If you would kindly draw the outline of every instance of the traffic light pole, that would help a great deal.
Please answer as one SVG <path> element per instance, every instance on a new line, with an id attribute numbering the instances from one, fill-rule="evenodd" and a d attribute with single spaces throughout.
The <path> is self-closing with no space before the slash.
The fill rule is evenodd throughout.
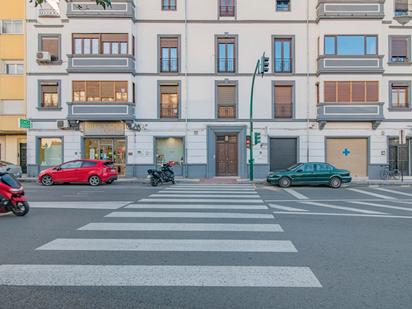
<path id="1" fill-rule="evenodd" d="M 253 156 L 254 138 L 253 133 L 254 135 L 253 120 L 253 105 L 254 89 L 255 79 L 257 74 L 259 70 L 260 62 L 260 60 L 258 60 L 256 66 L 253 76 L 251 89 L 250 106 L 250 139 L 249 148 L 250 152 L 249 167 L 250 167 L 249 176 L 250 181 L 254 181 L 254 160 Z"/>

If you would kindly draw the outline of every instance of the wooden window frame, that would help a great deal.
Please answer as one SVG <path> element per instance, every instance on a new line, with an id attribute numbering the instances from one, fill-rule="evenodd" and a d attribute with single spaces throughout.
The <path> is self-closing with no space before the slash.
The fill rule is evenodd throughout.
<path id="1" fill-rule="evenodd" d="M 72 33 L 72 54 L 75 55 L 94 56 L 98 55 L 101 56 L 103 55 L 108 56 L 129 55 L 129 33 L 86 33 L 88 34 L 80 33 Z M 84 52 L 84 40 L 86 39 L 94 40 L 92 39 L 98 39 L 98 53 L 96 54 L 91 53 L 86 55 Z M 115 41 L 111 40 L 105 40 L 104 37 L 106 35 L 126 35 L 128 39 L 124 40 Z M 82 42 L 82 47 L 81 45 L 82 53 L 80 54 L 76 54 L 75 49 L 75 45 L 76 39 L 80 39 Z M 103 45 L 105 43 L 110 43 L 110 54 L 104 54 Z M 113 42 L 119 43 L 119 53 L 113 53 L 113 49 L 112 44 Z M 120 53 L 121 49 L 120 44 L 122 43 L 126 43 L 126 54 Z M 134 43 L 133 41 L 132 53 L 134 56 Z M 91 46 L 91 52 L 93 49 L 91 44 Z"/>
<path id="2" fill-rule="evenodd" d="M 117 81 L 111 80 L 108 81 L 104 80 L 88 80 L 84 81 L 84 80 L 76 80 L 72 81 L 72 101 L 76 103 L 98 103 L 102 104 L 121 103 L 127 103 L 129 99 L 128 82 L 129 81 L 121 80 L 115 80 Z M 92 82 L 98 82 L 99 84 L 99 92 L 98 96 L 101 100 L 89 101 L 88 102 L 88 97 L 87 82 L 91 83 Z M 102 100 L 102 82 L 113 82 L 113 101 L 108 100 L 106 101 Z M 84 84 L 83 88 L 85 92 L 85 101 L 76 101 L 74 100 L 75 94 L 74 83 L 84 83 Z M 127 99 L 125 100 L 117 100 L 116 97 L 116 84 L 118 83 L 126 83 L 126 93 Z M 107 98 L 107 96 L 104 97 Z"/>
<path id="3" fill-rule="evenodd" d="M 219 74 L 233 74 L 237 73 L 238 69 L 237 69 L 238 47 L 238 41 L 237 36 L 217 36 L 216 39 L 216 73 Z M 220 57 L 220 46 L 221 44 L 230 45 L 228 44 L 233 44 L 233 58 L 229 58 L 228 55 L 227 47 L 226 46 L 225 53 L 224 57 Z M 224 59 L 224 64 L 225 68 L 224 70 L 220 70 L 220 65 L 221 59 Z M 229 59 L 233 60 L 232 68 L 233 66 L 233 70 L 229 70 L 230 65 L 229 64 Z"/>
<path id="4" fill-rule="evenodd" d="M 162 11 L 177 11 L 177 0 L 173 0 L 174 2 L 174 5 L 171 5 L 170 3 L 172 0 L 165 0 L 161 0 L 161 5 Z M 165 4 L 166 1 L 169 3 L 167 4 Z"/>
<path id="5" fill-rule="evenodd" d="M 216 108 L 215 117 L 218 119 L 237 119 L 238 117 L 238 108 L 239 92 L 238 81 L 232 81 L 228 82 L 222 81 L 216 81 L 215 86 L 215 110 Z M 219 88 L 221 87 L 233 87 L 234 89 L 234 103 L 231 105 L 221 105 L 219 99 Z M 220 115 L 220 109 L 222 106 L 225 107 L 230 107 L 234 110 L 233 115 L 233 116 L 224 117 Z"/>

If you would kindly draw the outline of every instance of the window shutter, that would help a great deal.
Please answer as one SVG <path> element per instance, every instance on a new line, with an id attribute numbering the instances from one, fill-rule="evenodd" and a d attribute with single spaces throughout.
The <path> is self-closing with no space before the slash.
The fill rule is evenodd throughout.
<path id="1" fill-rule="evenodd" d="M 352 82 L 352 102 L 365 102 L 365 82 L 361 81 L 356 81 Z"/>
<path id="2" fill-rule="evenodd" d="M 408 42 L 409 41 L 405 38 L 392 38 L 392 44 L 391 49 L 392 57 L 407 57 L 408 52 L 408 46 L 407 48 Z"/>
<path id="3" fill-rule="evenodd" d="M 218 43 L 223 44 L 235 44 L 235 38 L 231 37 L 221 37 L 219 38 L 218 39 Z"/>
<path id="4" fill-rule="evenodd" d="M 178 86 L 176 85 L 162 85 L 161 87 L 160 85 L 160 90 L 161 94 L 177 94 L 178 92 Z"/>
<path id="5" fill-rule="evenodd" d="M 118 101 L 127 101 L 128 99 L 128 82 L 126 81 L 116 81 L 115 84 L 115 92 L 116 96 L 115 100 Z"/>
<path id="6" fill-rule="evenodd" d="M 87 101 L 100 101 L 100 83 L 97 81 L 87 81 L 86 84 L 86 91 Z"/>
<path id="7" fill-rule="evenodd" d="M 221 106 L 232 106 L 236 104 L 236 86 L 232 85 L 228 86 L 218 86 L 218 104 Z"/>
<path id="8" fill-rule="evenodd" d="M 41 86 L 43 94 L 44 93 L 56 93 L 58 92 L 58 88 L 57 84 L 55 85 L 43 85 Z"/>
<path id="9" fill-rule="evenodd" d="M 83 81 L 73 81 L 72 85 L 73 89 L 73 91 L 85 91 L 85 82 Z"/>
<path id="10" fill-rule="evenodd" d="M 161 38 L 160 40 L 160 44 L 161 48 L 177 48 L 178 46 L 178 39 L 176 38 Z"/>
<path id="11" fill-rule="evenodd" d="M 292 86 L 277 86 L 279 85 L 275 86 L 275 103 L 278 104 L 291 104 L 292 102 Z"/>
<path id="12" fill-rule="evenodd" d="M 366 97 L 366 101 L 369 102 L 378 102 L 379 100 L 379 82 L 377 81 L 369 81 L 367 82 L 366 83 L 366 92 L 367 90 Z"/>
<path id="13" fill-rule="evenodd" d="M 337 82 L 331 81 L 326 81 L 324 84 L 324 101 L 327 102 L 337 102 L 336 92 Z"/>
<path id="14" fill-rule="evenodd" d="M 351 97 L 350 92 L 351 82 L 347 81 L 342 81 L 337 83 L 338 85 L 338 99 L 337 101 L 341 103 L 348 103 L 351 101 Z"/>
<path id="15" fill-rule="evenodd" d="M 102 81 L 101 84 L 101 95 L 102 101 L 114 101 L 115 94 L 113 93 L 115 92 L 114 87 L 114 81 Z"/>
<path id="16" fill-rule="evenodd" d="M 102 41 L 111 42 L 127 42 L 128 40 L 128 34 L 122 34 L 117 33 L 113 34 L 103 34 L 101 35 L 102 39 Z"/>
<path id="17" fill-rule="evenodd" d="M 42 37 L 42 51 L 45 51 L 50 53 L 50 55 L 54 58 L 51 60 L 59 60 L 59 38 L 55 37 Z"/>

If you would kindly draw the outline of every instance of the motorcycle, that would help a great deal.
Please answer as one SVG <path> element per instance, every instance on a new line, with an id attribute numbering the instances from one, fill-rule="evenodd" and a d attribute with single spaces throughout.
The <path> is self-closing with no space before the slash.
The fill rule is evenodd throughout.
<path id="1" fill-rule="evenodd" d="M 30 208 L 26 198 L 24 195 L 24 191 L 23 187 L 19 181 L 13 176 L 7 173 L 0 172 L 0 213 L 13 212 L 14 215 L 19 216 L 24 216 L 28 213 Z"/>
<path id="2" fill-rule="evenodd" d="M 174 161 L 169 161 L 169 162 L 162 164 L 160 170 L 149 169 L 147 172 L 150 177 L 150 182 L 153 187 L 158 186 L 159 183 L 165 183 L 170 182 L 175 185 L 174 171 L 173 173 L 172 167 L 176 164 L 175 163 Z"/>

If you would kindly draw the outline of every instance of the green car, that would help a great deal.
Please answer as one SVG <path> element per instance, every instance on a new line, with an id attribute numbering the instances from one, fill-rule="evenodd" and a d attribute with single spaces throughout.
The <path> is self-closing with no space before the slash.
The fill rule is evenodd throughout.
<path id="1" fill-rule="evenodd" d="M 343 183 L 350 183 L 352 179 L 349 171 L 335 168 L 335 167 L 327 163 L 322 163 L 312 162 L 310 163 L 298 163 L 288 168 L 289 169 L 269 173 L 267 177 L 267 181 L 269 184 L 278 185 L 284 188 L 290 187 L 292 185 L 328 185 L 333 188 L 340 188 Z"/>

